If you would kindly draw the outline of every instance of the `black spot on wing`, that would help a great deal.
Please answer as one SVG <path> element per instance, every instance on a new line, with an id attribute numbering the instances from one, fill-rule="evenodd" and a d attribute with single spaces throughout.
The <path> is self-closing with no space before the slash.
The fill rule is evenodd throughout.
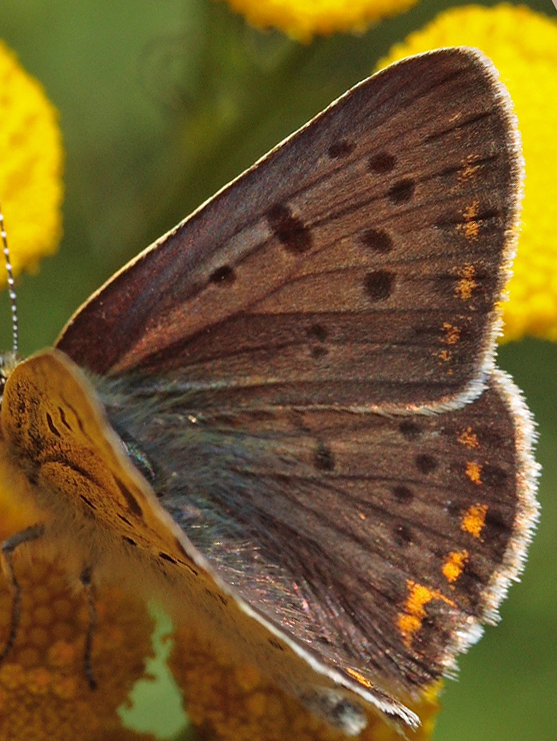
<path id="1" fill-rule="evenodd" d="M 283 645 L 276 639 L 274 637 L 270 637 L 268 640 L 269 644 L 275 649 L 280 651 L 284 651 L 285 649 Z"/>
<path id="2" fill-rule="evenodd" d="M 159 552 L 159 557 L 162 559 L 175 565 L 177 564 L 177 561 L 171 556 L 170 555 L 163 552 Z"/>
<path id="3" fill-rule="evenodd" d="M 55 436 L 60 438 L 61 436 L 60 432 L 59 432 L 54 423 L 52 417 L 50 413 L 46 412 L 46 416 L 47 424 L 50 430 Z"/>
<path id="4" fill-rule="evenodd" d="M 58 410 L 61 422 L 67 429 L 71 431 L 71 427 L 67 420 L 64 410 L 61 406 L 58 406 Z"/>
<path id="5" fill-rule="evenodd" d="M 410 488 L 404 485 L 399 485 L 394 487 L 393 487 L 392 491 L 394 496 L 398 502 L 406 504 L 412 501 L 414 497 L 414 495 Z"/>
<path id="6" fill-rule="evenodd" d="M 407 179 L 403 179 L 394 184 L 390 189 L 388 193 L 389 198 L 393 204 L 398 205 L 408 202 L 412 198 L 415 188 L 415 182 L 408 178 Z"/>
<path id="7" fill-rule="evenodd" d="M 312 242 L 311 231 L 306 227 L 301 219 L 292 215 L 291 210 L 286 206 L 282 204 L 277 204 L 270 209 L 267 214 L 268 223 L 272 231 L 284 247 L 290 252 L 294 254 L 303 254 L 311 248 Z"/>
<path id="8" fill-rule="evenodd" d="M 396 163 L 396 157 L 386 152 L 381 152 L 370 157 L 368 163 L 369 170 L 374 173 L 383 174 L 392 171 Z"/>
<path id="9" fill-rule="evenodd" d="M 327 355 L 329 351 L 326 347 L 320 346 L 316 346 L 311 348 L 311 354 L 313 358 L 318 359 L 323 357 Z"/>
<path id="10" fill-rule="evenodd" d="M 417 468 L 422 474 L 426 475 L 431 473 L 438 467 L 438 462 L 433 456 L 425 454 L 418 454 L 415 459 L 415 464 Z"/>
<path id="11" fill-rule="evenodd" d="M 217 285 L 223 286 L 230 285 L 235 281 L 236 277 L 235 272 L 233 268 L 227 265 L 223 265 L 214 271 L 210 276 L 209 281 Z"/>
<path id="12" fill-rule="evenodd" d="M 319 324 L 312 324 L 307 330 L 308 336 L 321 342 L 323 342 L 327 339 L 328 333 L 326 329 L 323 325 Z"/>
<path id="13" fill-rule="evenodd" d="M 118 477 L 113 477 L 120 491 L 126 502 L 131 513 L 138 517 L 142 517 L 143 512 L 139 504 L 132 493 Z"/>
<path id="14" fill-rule="evenodd" d="M 498 466 L 490 464 L 485 464 L 482 469 L 482 479 L 485 485 L 497 488 L 502 488 L 506 484 L 508 477 L 507 473 L 503 469 Z"/>
<path id="15" fill-rule="evenodd" d="M 321 441 L 320 440 L 314 452 L 314 465 L 317 470 L 326 471 L 332 471 L 335 467 L 334 457 L 328 445 Z"/>
<path id="16" fill-rule="evenodd" d="M 361 235 L 361 241 L 364 246 L 376 253 L 383 254 L 387 254 L 393 250 L 393 241 L 387 232 L 381 229 L 376 229 L 370 228 L 363 231 Z"/>
<path id="17" fill-rule="evenodd" d="M 373 301 L 378 301 L 388 299 L 392 293 L 395 281 L 395 273 L 385 270 L 378 270 L 366 274 L 364 282 L 364 289 L 369 299 Z"/>
<path id="18" fill-rule="evenodd" d="M 331 159 L 343 158 L 349 155 L 355 148 L 355 143 L 343 138 L 341 138 L 331 144 L 328 150 L 328 154 Z"/>
<path id="19" fill-rule="evenodd" d="M 405 439 L 412 441 L 418 439 L 421 433 L 421 429 L 419 425 L 415 422 L 411 420 L 403 420 L 399 425 L 399 430 Z"/>

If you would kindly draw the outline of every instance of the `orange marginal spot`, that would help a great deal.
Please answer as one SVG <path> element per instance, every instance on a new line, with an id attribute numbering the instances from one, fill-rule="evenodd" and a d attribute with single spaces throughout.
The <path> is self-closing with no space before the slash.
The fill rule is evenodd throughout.
<path id="1" fill-rule="evenodd" d="M 447 350 L 441 350 L 437 355 L 442 361 L 447 362 L 451 359 L 452 355 L 452 353 Z"/>
<path id="2" fill-rule="evenodd" d="M 467 550 L 458 551 L 450 552 L 445 561 L 442 567 L 442 572 L 445 577 L 451 584 L 457 580 L 461 574 L 468 559 L 469 555 Z"/>
<path id="3" fill-rule="evenodd" d="M 476 503 L 463 512 L 461 524 L 461 529 L 466 532 L 470 533 L 474 538 L 479 538 L 485 523 L 486 514 L 488 510 L 488 506 L 484 504 Z"/>
<path id="4" fill-rule="evenodd" d="M 440 600 L 451 606 L 454 606 L 454 602 L 446 597 L 438 590 L 434 590 L 408 579 L 407 586 L 409 593 L 408 597 L 404 606 L 404 610 L 399 616 L 397 623 L 399 630 L 403 637 L 403 641 L 406 647 L 410 649 L 414 635 L 419 631 L 426 616 L 425 606 L 430 602 L 436 600 Z"/>
<path id="5" fill-rule="evenodd" d="M 470 221 L 476 218 L 479 212 L 479 206 L 478 201 L 474 201 L 471 205 L 466 208 L 463 213 L 464 218 L 466 221 Z"/>
<path id="6" fill-rule="evenodd" d="M 462 172 L 460 174 L 460 180 L 471 180 L 480 168 L 480 165 L 471 165 L 467 164 L 462 168 Z"/>
<path id="7" fill-rule="evenodd" d="M 463 216 L 464 222 L 458 225 L 458 229 L 463 232 L 467 240 L 476 240 L 479 233 L 479 224 L 476 218 L 479 212 L 479 205 L 478 201 L 475 201 L 463 211 Z"/>
<path id="8" fill-rule="evenodd" d="M 460 336 L 460 329 L 451 324 L 447 322 L 443 322 L 443 330 L 445 335 L 442 341 L 447 344 L 452 345 L 458 343 Z"/>
<path id="9" fill-rule="evenodd" d="M 481 477 L 482 466 L 475 462 L 471 461 L 467 461 L 466 468 L 466 476 L 474 483 L 479 486 L 483 484 Z"/>
<path id="10" fill-rule="evenodd" d="M 476 221 L 471 221 L 463 225 L 462 229 L 467 239 L 476 241 L 479 233 L 479 223 Z"/>
<path id="11" fill-rule="evenodd" d="M 372 688 L 374 685 L 365 677 L 357 671 L 351 668 L 345 668 L 345 672 L 354 679 L 361 685 L 367 688 Z"/>
<path id="12" fill-rule="evenodd" d="M 474 279 L 476 273 L 476 268 L 470 264 L 466 264 L 460 272 L 460 279 L 457 283 L 455 290 L 455 295 L 465 301 L 470 299 L 473 291 L 478 285 Z"/>
<path id="13" fill-rule="evenodd" d="M 480 167 L 478 164 L 474 165 L 473 163 L 474 159 L 474 155 L 470 155 L 465 162 L 459 177 L 461 181 L 473 178 Z"/>
<path id="14" fill-rule="evenodd" d="M 457 441 L 469 448 L 475 448 L 479 447 L 479 443 L 476 435 L 473 431 L 471 427 L 469 427 L 457 435 Z"/>

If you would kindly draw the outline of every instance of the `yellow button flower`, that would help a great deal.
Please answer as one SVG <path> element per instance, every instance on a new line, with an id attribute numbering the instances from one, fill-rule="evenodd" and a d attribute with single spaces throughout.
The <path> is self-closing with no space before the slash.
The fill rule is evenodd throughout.
<path id="1" fill-rule="evenodd" d="M 41 85 L 23 70 L 12 52 L 0 41 L 0 163 L 0 197 L 9 239 L 12 265 L 16 274 L 23 269 L 35 271 L 40 258 L 56 251 L 61 235 L 61 206 L 63 191 L 61 176 L 63 155 L 57 112 L 47 98 Z M 0 285 L 6 285 L 6 272 L 0 268 Z"/>
<path id="2" fill-rule="evenodd" d="M 383 67 L 406 56 L 445 46 L 464 45 L 477 47 L 492 59 L 509 91 L 515 106 L 522 138 L 526 169 L 525 194 L 523 205 L 522 228 L 513 275 L 508 288 L 510 301 L 503 306 L 505 340 L 517 339 L 528 334 L 557 341 L 557 230 L 555 226 L 555 205 L 557 201 L 557 182 L 554 175 L 557 165 L 557 99 L 555 95 L 557 62 L 557 22 L 526 7 L 503 4 L 495 7 L 468 6 L 446 10 L 423 29 L 412 33 L 403 43 L 395 45 L 379 66 Z"/>
<path id="3" fill-rule="evenodd" d="M 132 686 L 144 674 L 145 662 L 152 654 L 151 638 L 153 622 L 143 602 L 125 595 L 120 589 L 109 587 L 100 589 L 96 601 L 98 621 L 93 638 L 92 663 L 98 689 L 91 691 L 84 672 L 84 645 L 89 622 L 87 605 L 83 590 L 72 589 L 64 571 L 46 557 L 30 558 L 41 544 L 33 543 L 25 553 L 14 551 L 14 570 L 21 589 L 21 610 L 19 626 L 13 647 L 0 664 L 0 741 L 104 741 L 110 739 L 144 741 L 153 738 L 124 729 L 118 713 L 119 706 L 126 702 Z M 30 509 L 14 509 L 10 496 L 3 488 L 4 477 L 0 477 L 0 542 L 36 521 Z M 4 651 L 11 626 L 13 594 L 0 568 L 0 655 Z"/>
<path id="4" fill-rule="evenodd" d="M 185 709 L 193 725 L 202 731 L 204 735 L 219 741 L 290 741 L 294 738 L 298 741 L 346 741 L 346 736 L 312 714 L 297 701 L 272 684 L 254 667 L 238 664 L 225 657 L 216 655 L 204 642 L 202 637 L 185 628 L 179 628 L 174 635 L 174 651 L 170 661 L 170 667 L 184 695 Z M 418 730 L 405 732 L 409 741 L 425 741 L 430 738 L 439 708 L 436 698 L 440 685 L 426 695 L 421 702 L 409 705 L 421 717 L 422 725 Z M 361 741 L 400 741 L 401 735 L 394 727 L 370 709 L 368 713 L 368 725 L 357 738 Z"/>
<path id="5" fill-rule="evenodd" d="M 301 41 L 309 41 L 315 35 L 326 35 L 341 31 L 363 32 L 370 24 L 405 11 L 415 4 L 417 0 L 238 0 L 228 0 L 229 5 L 235 10 L 243 14 L 252 25 L 262 28 L 277 28 L 284 31 L 291 36 Z"/>
<path id="6" fill-rule="evenodd" d="M 123 729 L 117 710 L 126 701 L 133 684 L 143 675 L 145 660 L 150 656 L 152 623 L 143 604 L 124 596 L 118 589 L 103 589 L 97 601 L 99 622 L 94 635 L 92 660 L 98 688 L 95 692 L 89 688 L 84 672 L 83 655 L 88 618 L 84 595 L 71 589 L 63 572 L 47 560 L 16 559 L 17 576 L 22 589 L 22 614 L 15 645 L 0 666 L 0 741 L 76 741 L 101 741 L 110 730 L 112 738 L 144 738 Z M 5 644 L 11 622 L 12 595 L 2 574 L 0 578 L 0 631 L 1 651 Z"/>

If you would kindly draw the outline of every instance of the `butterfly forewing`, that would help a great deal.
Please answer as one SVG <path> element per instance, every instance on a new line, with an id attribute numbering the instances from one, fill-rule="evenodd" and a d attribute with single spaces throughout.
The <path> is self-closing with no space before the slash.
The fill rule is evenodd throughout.
<path id="1" fill-rule="evenodd" d="M 238 406 L 317 405 L 363 408 L 434 405 L 479 392 L 478 377 L 492 359 L 495 315 L 513 248 L 520 172 L 518 147 L 506 96 L 488 62 L 473 50 L 451 49 L 417 57 L 394 66 L 360 84 L 219 194 L 116 276 L 69 322 L 57 345 L 82 366 L 97 373 L 115 375 L 134 369 L 155 374 L 172 369 L 198 398 L 198 405 L 233 408 Z"/>

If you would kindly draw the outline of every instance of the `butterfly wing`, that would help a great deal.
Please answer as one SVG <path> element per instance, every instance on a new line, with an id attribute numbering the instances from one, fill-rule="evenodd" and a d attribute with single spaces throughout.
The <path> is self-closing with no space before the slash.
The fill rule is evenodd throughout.
<path id="1" fill-rule="evenodd" d="M 449 405 L 480 393 L 482 370 L 491 367 L 498 304 L 514 247 L 520 173 L 520 150 L 507 96 L 488 60 L 470 49 L 448 49 L 402 61 L 355 87 L 122 270 L 75 314 L 56 344 L 84 369 L 113 376 L 134 369 L 154 374 L 174 368 L 199 394 L 200 402 L 220 407 L 287 405 L 328 405 L 359 409 Z"/>
<path id="2" fill-rule="evenodd" d="M 482 396 L 462 409 L 437 415 L 390 416 L 334 410 L 204 411 L 193 409 L 179 391 L 153 397 L 142 383 L 101 382 L 100 391 L 115 429 L 123 430 L 130 450 L 141 451 L 141 458 L 149 463 L 159 500 L 219 576 L 261 616 L 304 648 L 309 656 L 365 687 L 377 685 L 403 696 L 429 685 L 454 666 L 454 656 L 480 637 L 480 623 L 493 620 L 509 580 L 518 576 L 537 509 L 532 493 L 536 471 L 530 449 L 532 422 L 516 388 L 505 375 L 496 370 Z"/>
<path id="3" fill-rule="evenodd" d="M 434 681 L 478 633 L 480 621 L 492 618 L 507 580 L 517 575 L 535 510 L 530 493 L 534 468 L 523 432 L 530 425 L 515 392 L 492 367 L 499 302 L 514 249 L 521 174 L 520 149 L 508 98 L 489 62 L 472 49 L 448 49 L 406 60 L 355 87 L 117 274 L 69 321 L 56 346 L 93 374 L 111 421 L 168 512 L 221 580 L 271 633 L 282 636 L 314 668 L 409 723 L 413 720 L 388 693 L 410 694 Z M 445 409 L 442 415 L 414 414 Z"/>

